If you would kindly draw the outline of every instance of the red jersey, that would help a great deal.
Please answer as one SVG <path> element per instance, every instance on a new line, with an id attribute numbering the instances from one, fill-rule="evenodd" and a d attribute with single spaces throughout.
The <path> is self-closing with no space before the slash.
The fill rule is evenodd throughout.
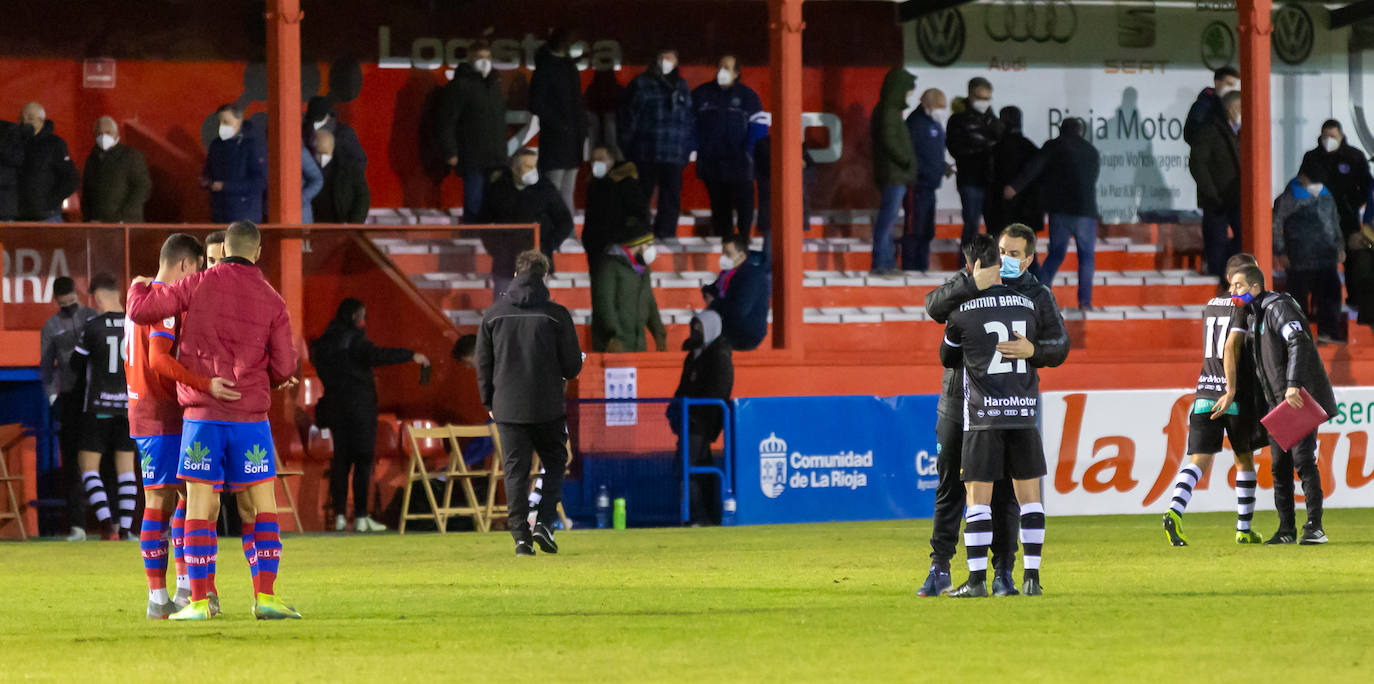
<path id="1" fill-rule="evenodd" d="M 174 351 L 180 329 L 180 317 L 174 316 L 149 325 L 135 325 L 131 319 L 126 318 L 125 341 L 125 371 L 128 387 L 128 413 L 131 436 L 138 437 L 181 434 L 183 410 L 176 397 L 178 380 L 208 390 L 209 380 L 191 374 L 175 360 Z M 153 287 L 160 287 L 162 283 L 154 283 Z"/>

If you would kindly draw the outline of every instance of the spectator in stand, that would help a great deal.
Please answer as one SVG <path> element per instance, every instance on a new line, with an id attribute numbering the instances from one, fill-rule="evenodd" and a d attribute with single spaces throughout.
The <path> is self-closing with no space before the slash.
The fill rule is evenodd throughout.
<path id="1" fill-rule="evenodd" d="M 538 172 L 538 153 L 528 148 L 523 148 L 512 157 L 510 167 L 494 172 L 487 188 L 480 222 L 501 224 L 534 223 L 540 225 L 539 236 L 540 249 L 552 264 L 554 254 L 562 243 L 573 234 L 573 218 L 555 186 Z M 500 272 L 508 281 L 513 271 L 513 252 L 504 257 Z"/>
<path id="2" fill-rule="evenodd" d="M 917 178 L 907 200 L 907 224 L 901 242 L 902 247 L 901 260 L 904 271 L 929 271 L 930 242 L 935 238 L 935 225 L 936 193 L 944 178 L 952 174 L 952 167 L 946 161 L 944 124 L 948 119 L 947 98 L 939 89 L 928 89 L 922 93 L 919 104 L 908 116 L 906 121 L 915 151 Z"/>
<path id="3" fill-rule="evenodd" d="M 768 331 L 768 316 L 771 299 L 771 260 L 768 252 L 748 251 L 748 240 L 742 236 L 736 236 L 723 242 L 720 262 L 721 274 L 711 285 L 702 288 L 707 307 L 721 315 L 723 336 L 733 349 L 743 351 L 755 350 L 762 342 Z"/>
<path id="4" fill-rule="evenodd" d="M 113 118 L 104 115 L 95 122 L 96 144 L 87 158 L 82 176 L 81 204 L 86 221 L 109 223 L 135 223 L 144 221 L 144 205 L 151 194 L 151 182 L 143 155 L 137 150 L 121 143 L 117 125 Z"/>
<path id="5" fill-rule="evenodd" d="M 353 476 L 353 514 L 356 532 L 379 532 L 388 529 L 368 514 L 378 417 L 378 399 L 374 371 L 378 367 L 412 362 L 422 367 L 431 365 L 427 356 L 409 349 L 378 347 L 368 339 L 365 332 L 367 311 L 362 301 L 347 297 L 338 306 L 335 316 L 322 335 L 310 344 L 310 357 L 325 389 L 316 409 L 316 424 L 330 429 L 333 435 L 334 451 L 330 480 L 336 531 L 344 531 L 348 525 L 345 513 L 350 469 Z"/>
<path id="6" fill-rule="evenodd" d="M 1197 186 L 1197 201 L 1202 213 L 1202 236 L 1207 274 L 1223 278 L 1226 259 L 1240 251 L 1241 219 L 1240 208 L 1241 190 L 1239 132 L 1241 124 L 1241 97 L 1239 91 L 1230 91 L 1224 96 L 1222 113 L 1208 116 L 1197 128 L 1192 139 L 1189 167 Z M 1232 232 L 1228 238 L 1228 227 Z"/>
<path id="7" fill-rule="evenodd" d="M 307 224 L 314 223 L 313 200 L 319 194 L 324 182 L 322 170 L 315 159 L 314 154 L 308 146 L 303 146 L 301 159 L 302 167 L 302 188 L 301 192 L 302 204 L 302 223 Z"/>
<path id="8" fill-rule="evenodd" d="M 1374 291 L 1374 264 L 1369 246 L 1374 229 L 1361 224 L 1360 209 L 1364 206 L 1365 222 L 1374 217 L 1374 206 L 1369 201 L 1372 185 L 1368 159 L 1364 152 L 1350 145 L 1339 122 L 1333 119 L 1323 124 L 1317 147 L 1305 154 L 1303 164 L 1313 163 L 1322 167 L 1326 175 L 1326 187 L 1335 199 L 1342 233 L 1346 242 L 1345 281 L 1350 303 L 1360 314 L 1359 323 L 1374 323 L 1374 311 L 1370 311 L 1369 297 Z"/>
<path id="9" fill-rule="evenodd" d="M 588 262 L 589 273 L 595 276 L 597 263 L 613 243 L 613 236 L 651 231 L 647 202 L 640 187 L 637 169 L 633 162 L 615 162 L 608 147 L 598 147 L 592 151 L 592 178 L 586 186 L 585 217 L 581 240 Z"/>
<path id="10" fill-rule="evenodd" d="M 323 175 L 323 183 L 312 203 L 315 220 L 321 223 L 340 223 L 361 224 L 366 222 L 370 204 L 370 194 L 363 165 L 353 156 L 334 156 L 336 140 L 328 131 L 321 130 L 314 133 L 317 160 Z"/>
<path id="11" fill-rule="evenodd" d="M 947 146 L 955 161 L 956 171 L 956 184 L 961 201 L 963 224 L 960 244 L 967 244 L 978 231 L 980 221 L 984 220 L 984 208 L 988 188 L 992 187 L 992 148 L 1002 136 L 1002 124 L 991 108 L 992 85 L 986 78 L 976 77 L 969 81 L 967 97 L 962 102 L 962 110 L 957 105 L 947 127 Z"/>
<path id="12" fill-rule="evenodd" d="M 596 274 L 592 281 L 592 320 L 591 341 L 593 350 L 600 352 L 641 352 L 647 350 L 645 328 L 653 335 L 656 351 L 666 351 L 666 329 L 661 321 L 652 288 L 649 266 L 657 254 L 652 233 L 642 229 L 631 231 L 627 230 L 598 265 Z"/>
<path id="13" fill-rule="evenodd" d="M 68 364 L 87 321 L 97 316 L 99 312 L 82 304 L 74 282 L 70 277 L 63 276 L 54 280 L 53 293 L 58 309 L 45 323 L 40 334 L 40 377 L 58 426 L 58 437 L 64 475 L 69 494 L 69 524 L 73 529 L 73 542 L 84 538 L 86 499 L 77 457 L 83 401 L 82 382 Z"/>
<path id="14" fill-rule="evenodd" d="M 607 148 L 614 159 L 624 159 L 623 154 L 618 145 L 617 112 L 624 89 L 616 78 L 617 70 L 613 69 L 596 70 L 585 91 L 584 96 L 590 123 L 589 136 L 591 145 Z"/>
<path id="15" fill-rule="evenodd" d="M 574 191 L 579 167 L 583 160 L 583 148 L 587 133 L 587 119 L 582 97 L 581 78 L 576 61 L 570 54 L 572 45 L 577 42 L 574 32 L 560 28 L 551 32 L 549 39 L 538 51 L 535 58 L 535 69 L 529 83 L 529 111 L 537 119 L 539 134 L 539 172 L 553 183 L 570 212 L 574 210 Z"/>
<path id="16" fill-rule="evenodd" d="M 687 83 L 679 74 L 677 51 L 669 49 L 658 53 L 654 64 L 630 82 L 624 97 L 625 104 L 617 123 L 620 146 L 627 159 L 635 163 L 643 181 L 646 198 L 657 191 L 657 208 L 654 220 L 654 234 L 658 239 L 676 238 L 680 210 L 683 172 L 689 160 L 694 132 L 694 120 L 691 96 Z"/>
<path id="17" fill-rule="evenodd" d="M 1346 285 L 1351 306 L 1358 312 L 1357 322 L 1362 325 L 1369 325 L 1374 330 L 1374 227 L 1367 222 L 1360 226 L 1358 231 L 1347 236 L 1345 270 Z"/>
<path id="18" fill-rule="evenodd" d="M 491 49 L 483 44 L 470 49 L 471 61 L 460 65 L 440 96 L 437 137 L 446 162 L 463 181 L 463 222 L 476 223 L 482 214 L 486 185 L 493 170 L 504 166 L 508 156 L 506 149 L 506 103 L 500 77 L 494 72 Z"/>
<path id="19" fill-rule="evenodd" d="M 915 104 L 916 77 L 904 68 L 896 67 L 889 70 L 884 79 L 879 100 L 871 115 L 871 130 L 875 182 L 880 194 L 880 208 L 873 224 L 871 274 L 880 277 L 893 277 L 901 274 L 896 267 L 892 229 L 908 186 L 917 181 L 917 161 L 910 132 L 901 113 Z"/>
<path id="20" fill-rule="evenodd" d="M 17 175 L 18 221 L 62 222 L 62 203 L 80 186 L 80 177 L 69 153 L 67 143 L 54 132 L 54 123 L 46 119 L 46 111 L 37 101 L 24 105 L 21 116 L 21 132 L 25 138 L 23 161 Z"/>
<path id="21" fill-rule="evenodd" d="M 993 161 L 991 172 L 994 188 L 1002 188 L 1011 184 L 1030 162 L 1038 151 L 1038 147 L 1023 134 L 1022 121 L 1022 112 L 1019 107 L 1010 106 L 1000 109 L 1000 119 L 1004 127 L 1004 134 L 994 146 L 992 151 Z M 1033 184 L 1020 192 L 1010 201 L 997 191 L 987 198 L 985 210 L 989 231 L 1000 231 L 1010 224 L 1019 223 L 1039 231 L 1044 224 L 1043 213 L 1040 208 L 1040 185 Z"/>
<path id="22" fill-rule="evenodd" d="M 242 220 L 263 221 L 263 200 L 267 185 L 267 150 L 264 138 L 253 126 L 252 122 L 243 120 L 243 111 L 228 103 L 216 110 L 219 122 L 218 138 L 211 143 L 202 174 L 201 185 L 210 191 L 211 218 L 214 223 L 227 224 Z"/>
<path id="23" fill-rule="evenodd" d="M 1274 203 L 1273 216 L 1273 251 L 1277 265 L 1287 276 L 1286 290 L 1306 315 L 1315 310 L 1319 343 L 1342 343 L 1346 341 L 1345 326 L 1341 325 L 1341 287 L 1338 266 L 1344 259 L 1345 238 L 1341 234 L 1339 213 L 1335 197 L 1324 184 L 1327 178 L 1324 166 L 1314 160 L 1307 160 Z"/>
<path id="24" fill-rule="evenodd" d="M 302 128 L 302 139 L 308 143 L 315 139 L 315 132 L 323 131 L 331 133 L 335 144 L 333 154 L 338 157 L 346 157 L 358 162 L 364 169 L 368 162 L 367 156 L 354 129 L 338 119 L 334 111 L 335 101 L 332 96 L 317 96 L 311 97 L 308 102 Z"/>
<path id="25" fill-rule="evenodd" d="M 695 119 L 698 154 L 695 171 L 706 187 L 710 200 L 712 226 L 715 236 L 726 238 L 737 233 L 747 237 L 751 233 L 755 214 L 754 155 L 755 143 L 769 131 L 760 99 L 756 92 L 740 81 L 740 72 L 736 56 L 727 54 L 719 59 L 715 80 L 697 87 L 691 95 Z"/>
<path id="26" fill-rule="evenodd" d="M 1059 136 L 1050 141 L 1036 154 L 1012 183 L 1003 189 L 1004 199 L 1011 200 L 1042 177 L 1048 180 L 1042 186 L 1042 200 L 1049 215 L 1049 253 L 1042 267 L 1041 281 L 1051 288 L 1056 273 L 1065 258 L 1070 237 L 1074 240 L 1077 249 L 1078 267 L 1078 306 L 1084 311 L 1092 310 L 1092 282 L 1095 270 L 1095 247 L 1098 226 L 1097 195 L 1097 182 L 1099 174 L 1099 154 L 1091 143 L 1084 138 L 1084 121 L 1071 117 L 1061 124 Z"/>
<path id="27" fill-rule="evenodd" d="M 1184 140 L 1190 146 L 1194 145 L 1197 134 L 1206 127 L 1209 120 L 1215 119 L 1225 121 L 1226 111 L 1222 99 L 1229 93 L 1239 91 L 1241 86 L 1240 75 L 1234 67 L 1227 66 L 1215 70 L 1213 86 L 1202 90 L 1189 110 L 1184 126 Z"/>
<path id="28" fill-rule="evenodd" d="M 25 148 L 25 135 L 23 125 L 0 120 L 0 221 L 13 221 L 18 213 L 18 175 L 23 164 Z"/>
<path id="29" fill-rule="evenodd" d="M 715 311 L 705 310 L 695 315 L 690 326 L 690 334 L 682 349 L 687 352 L 679 384 L 667 409 L 667 421 L 679 440 L 675 454 L 681 454 L 683 439 L 687 440 L 689 460 L 693 466 L 712 466 L 714 461 L 710 446 L 721 434 L 724 419 L 722 409 L 716 406 L 695 406 L 688 408 L 688 423 L 683 430 L 681 398 L 718 399 L 729 402 L 733 388 L 734 370 L 730 345 L 723 336 L 721 318 Z M 719 525 L 721 521 L 719 482 L 711 475 L 693 475 L 690 479 L 690 494 L 691 526 Z M 680 459 L 676 459 L 679 481 L 684 475 Z"/>

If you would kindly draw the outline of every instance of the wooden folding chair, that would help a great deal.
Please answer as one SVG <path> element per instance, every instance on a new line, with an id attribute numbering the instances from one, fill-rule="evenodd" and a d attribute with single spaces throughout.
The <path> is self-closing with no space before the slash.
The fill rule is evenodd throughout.
<path id="1" fill-rule="evenodd" d="M 503 453 L 497 441 L 497 447 L 492 455 L 493 464 L 490 468 L 492 475 L 489 482 L 485 512 L 489 527 L 492 520 L 497 517 L 504 518 L 509 518 L 509 501 L 510 493 L 506 492 L 507 504 L 499 505 L 495 503 L 496 482 L 501 482 L 504 489 L 504 469 L 502 457 Z M 541 466 L 540 458 L 536 453 L 531 462 L 531 481 L 538 479 Z M 557 507 L 557 512 L 565 530 L 572 528 L 572 522 L 567 518 L 561 500 Z M 570 443 L 564 443 L 568 454 L 567 465 L 571 464 L 573 458 Z M 493 424 L 492 429 L 493 435 L 497 432 Z M 530 493 L 526 492 L 521 495 L 528 497 Z"/>
<path id="2" fill-rule="evenodd" d="M 297 508 L 294 495 L 288 482 L 284 478 L 303 476 L 303 470 L 293 469 L 287 470 L 279 456 L 276 460 L 277 481 L 280 485 L 286 502 L 285 507 L 278 502 L 277 511 L 279 516 L 284 513 L 290 513 L 294 520 L 296 532 L 303 532 L 304 530 Z"/>
<path id="3" fill-rule="evenodd" d="M 469 470 L 466 465 L 458 438 L 491 437 L 499 454 L 499 439 L 494 426 L 448 426 L 429 428 L 406 425 L 411 446 L 406 489 L 403 498 L 399 533 L 404 535 L 408 520 L 432 518 L 441 534 L 446 533 L 447 519 L 454 516 L 466 516 L 472 519 L 475 530 L 482 532 L 489 531 L 489 520 L 478 500 L 471 481 L 476 478 L 492 478 L 489 470 Z M 445 470 L 431 474 L 425 465 L 422 451 L 418 442 L 422 439 L 444 439 L 450 447 Z M 430 513 L 410 513 L 410 502 L 416 481 L 420 483 L 431 509 Z M 455 481 L 460 485 L 466 505 L 450 506 Z M 430 481 L 431 475 L 442 476 L 445 481 L 441 500 L 436 495 Z"/>
<path id="4" fill-rule="evenodd" d="M 9 450 L 20 444 L 24 437 L 23 425 L 13 424 L 0 427 L 0 481 L 4 484 L 7 496 L 8 510 L 0 509 L 0 527 L 8 520 L 14 520 L 18 527 L 20 541 L 26 540 L 27 536 L 21 510 L 20 499 L 15 495 L 14 483 L 24 481 L 23 475 L 11 475 L 8 468 Z M 21 494 L 23 489 L 21 484 Z"/>

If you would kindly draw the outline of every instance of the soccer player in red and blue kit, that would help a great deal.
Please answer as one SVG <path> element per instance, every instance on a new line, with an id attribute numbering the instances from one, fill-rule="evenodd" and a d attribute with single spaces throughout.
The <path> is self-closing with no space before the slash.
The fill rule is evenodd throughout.
<path id="1" fill-rule="evenodd" d="M 216 523 L 219 511 L 214 486 L 245 487 L 256 511 L 254 538 L 258 568 L 254 614 L 260 619 L 300 618 L 300 614 L 284 604 L 273 591 L 281 553 L 275 498 L 275 453 L 267 413 L 271 405 L 271 389 L 294 386 L 297 360 L 284 302 L 255 264 L 261 253 L 261 237 L 256 225 L 246 220 L 231 224 L 225 234 L 225 258 L 213 268 L 154 289 L 149 278 L 136 278 L 129 293 L 129 317 L 137 324 L 148 324 L 184 313 L 180 359 L 192 373 L 229 379 L 242 398 L 227 403 L 185 384 L 178 383 L 178 399 L 185 411 L 177 476 L 187 485 L 186 556 L 193 598 L 188 606 L 170 617 L 174 620 L 208 620 L 208 569 L 217 557 Z"/>

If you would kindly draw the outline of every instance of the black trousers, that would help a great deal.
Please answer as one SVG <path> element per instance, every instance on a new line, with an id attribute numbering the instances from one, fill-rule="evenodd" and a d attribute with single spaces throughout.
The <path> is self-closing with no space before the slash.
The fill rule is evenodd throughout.
<path id="1" fill-rule="evenodd" d="M 704 525 L 720 525 L 721 506 L 718 482 L 714 475 L 692 475 L 689 488 L 690 498 L 691 522 Z M 688 433 L 688 449 L 689 459 L 692 466 L 714 466 L 714 459 L 711 449 L 712 440 L 699 433 Z M 679 483 L 684 474 L 680 457 L 674 460 Z M 675 456 L 681 453 L 681 437 L 679 437 L 678 447 Z"/>
<path id="2" fill-rule="evenodd" d="M 1351 306 L 1358 311 L 1358 323 L 1366 325 L 1374 325 L 1374 249 L 1361 249 L 1348 252 L 1345 264 L 1345 280 Z"/>
<path id="3" fill-rule="evenodd" d="M 966 489 L 960 477 L 963 437 L 962 422 L 941 416 L 936 427 L 938 448 L 937 465 L 938 480 L 934 510 L 931 543 L 933 561 L 947 565 L 955 553 L 966 502 Z M 1020 511 L 1010 479 L 1004 479 L 995 483 L 991 504 L 993 519 L 993 567 L 1010 570 L 1014 565 L 1018 546 L 1019 521 Z"/>
<path id="4" fill-rule="evenodd" d="M 643 164 L 636 162 L 646 200 L 652 196 L 657 188 L 658 195 L 653 226 L 653 231 L 657 239 L 676 238 L 680 211 L 684 167 L 672 164 L 649 162 Z"/>
<path id="5" fill-rule="evenodd" d="M 1345 339 L 1346 335 L 1345 326 L 1341 325 L 1340 317 L 1342 312 L 1341 285 L 1336 263 L 1327 268 L 1315 270 L 1292 271 L 1287 274 L 1286 290 L 1297 302 L 1299 306 L 1317 325 L 1318 334 L 1340 340 Z"/>
<path id="6" fill-rule="evenodd" d="M 754 183 L 750 182 L 712 182 L 705 183 L 710 201 L 711 219 L 714 236 L 727 238 L 737 233 L 746 237 L 751 234 L 755 213 Z"/>
<path id="7" fill-rule="evenodd" d="M 530 531 L 528 519 L 533 457 L 537 453 L 544 469 L 542 493 L 537 520 L 539 524 L 551 525 L 557 517 L 557 507 L 561 499 L 562 485 L 567 464 L 567 443 L 568 435 L 565 417 L 547 423 L 531 424 L 497 423 L 503 451 L 502 465 L 505 472 L 505 491 L 509 510 L 508 529 L 517 541 L 529 539 Z"/>
<path id="8" fill-rule="evenodd" d="M 80 432 L 80 418 L 82 414 L 82 396 L 75 392 L 66 392 L 58 395 L 53 405 L 53 415 L 58 424 L 58 436 L 63 476 L 63 485 L 66 489 L 68 501 L 68 511 L 67 516 L 69 526 L 85 527 L 87 514 L 87 496 L 82 480 L 78 456 L 78 443 Z"/>
<path id="9" fill-rule="evenodd" d="M 359 518 L 368 515 L 377 428 L 377 415 L 373 413 L 358 413 L 337 421 L 338 425 L 331 428 L 334 452 L 330 478 L 330 487 L 335 515 L 345 515 L 350 470 L 352 474 L 353 506 L 354 517 Z"/>
<path id="10" fill-rule="evenodd" d="M 1220 278 L 1224 277 L 1225 263 L 1231 256 L 1241 251 L 1241 227 L 1239 207 L 1223 211 L 1203 210 L 1201 226 L 1205 261 L 1208 274 Z"/>
<path id="11" fill-rule="evenodd" d="M 1323 494 L 1316 454 L 1317 437 L 1314 431 L 1288 451 L 1282 450 L 1277 443 L 1271 440 L 1271 472 L 1273 477 L 1274 497 L 1281 530 L 1296 531 L 1295 518 L 1295 490 L 1293 476 L 1295 469 L 1302 484 L 1307 516 L 1306 527 L 1312 529 L 1322 528 Z"/>

